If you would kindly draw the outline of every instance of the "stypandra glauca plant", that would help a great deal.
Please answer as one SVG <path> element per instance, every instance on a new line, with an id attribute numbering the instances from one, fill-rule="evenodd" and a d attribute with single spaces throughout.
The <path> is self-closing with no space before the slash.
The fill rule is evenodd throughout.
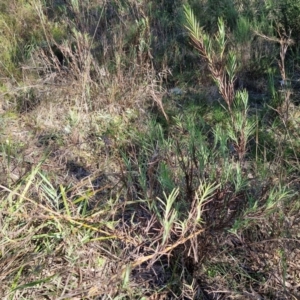
<path id="1" fill-rule="evenodd" d="M 184 7 L 185 21 L 186 21 L 185 26 L 195 48 L 206 61 L 211 75 L 214 81 L 218 85 L 219 92 L 222 96 L 226 104 L 225 108 L 229 114 L 230 120 L 227 125 L 228 133 L 231 140 L 240 160 L 243 160 L 246 152 L 247 144 L 251 135 L 254 133 L 255 127 L 255 123 L 248 118 L 248 92 L 245 90 L 236 92 L 235 87 L 236 77 L 238 64 L 236 54 L 234 53 L 234 49 L 230 49 L 230 46 L 226 37 L 225 25 L 222 18 L 218 18 L 218 32 L 213 37 L 207 34 L 200 26 L 191 8 L 185 5 Z"/>

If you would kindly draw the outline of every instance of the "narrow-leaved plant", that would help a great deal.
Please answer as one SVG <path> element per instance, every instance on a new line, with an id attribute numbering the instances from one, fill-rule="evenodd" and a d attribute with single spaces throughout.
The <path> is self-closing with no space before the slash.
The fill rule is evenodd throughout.
<path id="1" fill-rule="evenodd" d="M 228 134 L 233 143 L 233 147 L 237 153 L 240 160 L 242 160 L 246 152 L 247 143 L 255 128 L 255 123 L 248 120 L 248 94 L 246 90 L 236 92 L 235 86 L 238 63 L 237 62 L 237 57 L 233 50 L 234 49 L 227 49 L 228 42 L 226 38 L 225 25 L 222 18 L 218 18 L 218 32 L 214 37 L 210 37 L 200 26 L 192 10 L 189 6 L 184 6 L 184 10 L 186 22 L 185 26 L 191 39 L 193 44 L 202 57 L 207 61 L 209 70 L 213 79 L 218 86 L 219 92 L 222 96 L 226 104 L 226 108 L 229 113 L 230 121 L 227 126 Z"/>

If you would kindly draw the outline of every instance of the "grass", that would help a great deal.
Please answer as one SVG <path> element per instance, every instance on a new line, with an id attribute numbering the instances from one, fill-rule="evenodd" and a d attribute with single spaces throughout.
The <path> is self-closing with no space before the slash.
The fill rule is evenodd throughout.
<path id="1" fill-rule="evenodd" d="M 9 4 L 0 0 L 1 17 L 0 75 L 1 79 L 0 98 L 0 295 L 2 299 L 294 299 L 300 298 L 299 258 L 299 109 L 297 99 L 298 51 L 287 32 L 269 24 L 283 19 L 276 4 L 262 5 L 259 16 L 252 12 L 256 9 L 255 1 L 248 1 L 244 9 L 227 2 L 213 13 L 214 1 L 188 2 L 198 15 L 180 1 L 141 1 L 100 3 L 96 1 L 14 1 Z M 281 77 L 293 79 L 290 86 L 280 86 L 276 80 Z M 294 3 L 287 3 L 291 16 Z M 298 28 L 297 21 L 288 24 Z"/>

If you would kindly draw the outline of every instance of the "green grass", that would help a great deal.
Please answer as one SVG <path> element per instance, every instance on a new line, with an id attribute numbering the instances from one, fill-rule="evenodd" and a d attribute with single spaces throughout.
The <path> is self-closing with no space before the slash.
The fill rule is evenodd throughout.
<path id="1" fill-rule="evenodd" d="M 294 46 L 281 59 L 287 66 L 284 71 L 276 62 L 281 53 L 277 43 L 284 35 L 283 28 L 271 27 L 285 20 L 274 3 L 261 4 L 259 15 L 255 13 L 255 0 L 238 7 L 230 1 L 212 11 L 219 1 L 188 1 L 197 15 L 180 1 L 111 1 L 105 4 L 94 1 L 30 1 L 17 0 L 10 4 L 0 0 L 0 42 L 1 85 L 0 92 L 0 299 L 221 299 L 295 299 L 299 298 L 299 220 L 299 109 L 296 101 L 297 85 L 283 89 L 277 81 L 284 73 L 291 78 L 297 78 L 299 69 L 297 51 Z M 293 16 L 298 6 L 292 1 L 287 1 L 288 14 Z M 297 30 L 298 23 L 284 21 Z"/>

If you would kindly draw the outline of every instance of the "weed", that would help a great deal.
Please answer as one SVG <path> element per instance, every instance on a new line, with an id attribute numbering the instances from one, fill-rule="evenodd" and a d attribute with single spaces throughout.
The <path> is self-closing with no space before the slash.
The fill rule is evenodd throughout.
<path id="1" fill-rule="evenodd" d="M 299 230 L 299 165 L 298 48 L 297 44 L 299 28 L 296 18 L 299 6 L 296 0 L 282 1 L 216 1 L 186 1 L 185 7 L 180 0 L 82 1 L 0 0 L 0 80 L 0 282 L 0 299 L 242 299 L 299 299 Z"/>

